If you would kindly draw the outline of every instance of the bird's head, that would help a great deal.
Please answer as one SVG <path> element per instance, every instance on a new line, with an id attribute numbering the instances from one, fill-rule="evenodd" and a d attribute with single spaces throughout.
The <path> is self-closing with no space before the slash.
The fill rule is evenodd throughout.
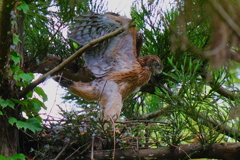
<path id="1" fill-rule="evenodd" d="M 146 55 L 148 56 L 138 57 L 137 59 L 140 64 L 142 67 L 146 67 L 150 70 L 153 75 L 160 75 L 162 72 L 163 68 L 162 63 L 159 57 L 155 55 Z"/>
<path id="2" fill-rule="evenodd" d="M 163 67 L 162 63 L 159 57 L 155 55 L 150 55 L 147 61 L 147 65 L 154 76 L 155 75 L 160 75 L 162 73 Z"/>

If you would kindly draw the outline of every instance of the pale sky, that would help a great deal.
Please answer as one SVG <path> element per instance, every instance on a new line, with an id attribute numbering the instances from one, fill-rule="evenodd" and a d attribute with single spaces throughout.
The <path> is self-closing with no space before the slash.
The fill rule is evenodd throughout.
<path id="1" fill-rule="evenodd" d="M 126 16 L 130 18 L 130 8 L 132 4 L 133 1 L 134 3 L 134 0 L 108 0 L 108 5 L 109 11 L 114 12 L 120 13 L 122 15 Z"/>

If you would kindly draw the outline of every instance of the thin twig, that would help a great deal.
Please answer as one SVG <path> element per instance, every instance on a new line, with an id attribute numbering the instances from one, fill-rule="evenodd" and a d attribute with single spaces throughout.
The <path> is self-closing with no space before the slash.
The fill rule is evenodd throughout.
<path id="1" fill-rule="evenodd" d="M 71 157 L 77 152 L 80 150 L 78 149 L 80 149 L 90 143 L 85 143 L 85 144 L 79 147 L 71 154 L 64 160 L 66 160 Z M 79 155 L 81 155 L 80 153 Z M 87 146 L 87 148 L 88 148 L 88 147 Z"/>
<path id="2" fill-rule="evenodd" d="M 172 124 L 168 122 L 157 121 L 147 120 L 130 120 L 128 121 L 116 121 L 115 123 L 125 124 L 134 123 L 141 123 L 139 122 L 144 123 L 160 123 L 168 125 Z"/>
<path id="3" fill-rule="evenodd" d="M 165 113 L 166 113 L 166 112 L 170 107 L 171 109 L 171 105 L 169 105 L 164 108 L 152 113 L 147 114 L 137 117 L 136 117 L 132 119 L 142 120 L 146 120 L 154 118 L 159 116 Z"/>
<path id="4" fill-rule="evenodd" d="M 70 140 L 69 140 L 58 154 L 54 159 L 55 160 L 57 160 L 66 149 L 69 144 L 70 144 Z"/>
<path id="5" fill-rule="evenodd" d="M 116 143 L 116 132 L 115 123 L 113 121 L 113 127 L 114 131 L 113 136 L 114 140 L 114 144 L 113 155 L 112 154 L 113 158 L 112 156 L 113 160 L 115 159 Z"/>
<path id="6" fill-rule="evenodd" d="M 91 160 L 94 160 L 94 146 L 95 134 L 92 135 L 92 140 L 91 153 Z"/>
<path id="7" fill-rule="evenodd" d="M 60 83 L 58 83 L 58 85 L 56 89 L 54 100 L 49 112 L 47 116 L 46 120 L 48 120 L 51 113 L 53 109 L 57 99 L 57 95 L 59 87 L 60 87 Z M 62 72 L 60 75 L 60 77 L 59 81 L 61 81 L 62 76 Z M 59 105 L 56 106 L 61 107 Z"/>

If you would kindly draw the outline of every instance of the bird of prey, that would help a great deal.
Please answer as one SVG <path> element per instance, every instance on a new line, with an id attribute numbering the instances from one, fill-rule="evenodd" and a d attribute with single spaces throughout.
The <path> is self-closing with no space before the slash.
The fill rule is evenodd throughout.
<path id="1" fill-rule="evenodd" d="M 69 91 L 88 101 L 94 101 L 98 102 L 103 112 L 102 117 L 105 120 L 113 122 L 119 118 L 123 104 L 123 102 L 130 94 L 139 90 L 142 86 L 148 82 L 152 74 L 158 74 L 162 72 L 162 63 L 158 56 L 154 55 L 150 55 L 141 57 L 137 57 L 137 34 L 136 27 L 130 27 L 122 33 L 101 43 L 99 43 L 84 53 L 84 59 L 87 66 L 96 78 L 90 82 L 75 82 L 59 76 L 52 77 L 55 81 L 59 82 L 62 87 L 67 87 Z M 108 12 L 107 13 L 101 14 L 94 13 L 84 14 L 76 18 L 76 21 L 73 26 L 69 31 L 68 37 L 73 40 L 82 45 L 86 45 L 93 40 L 103 36 L 119 28 L 128 24 L 132 20 L 126 17 L 114 13 Z"/>

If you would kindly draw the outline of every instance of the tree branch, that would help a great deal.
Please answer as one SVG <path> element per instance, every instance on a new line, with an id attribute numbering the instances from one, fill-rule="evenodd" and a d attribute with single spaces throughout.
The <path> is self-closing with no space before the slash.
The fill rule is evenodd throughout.
<path id="1" fill-rule="evenodd" d="M 203 145 L 199 144 L 188 144 L 176 146 L 167 147 L 163 147 L 150 149 L 139 149 L 141 150 L 123 149 L 115 150 L 115 155 L 114 160 L 129 160 L 142 159 L 140 160 L 149 159 L 168 159 L 175 160 L 187 158 L 187 159 L 192 158 L 210 158 L 226 160 L 230 159 L 233 160 L 238 160 L 239 158 L 240 152 L 239 147 L 240 149 L 240 143 L 216 143 L 212 145 L 210 144 Z M 94 154 L 94 158 L 99 160 L 104 159 L 111 159 L 114 151 L 112 150 L 101 150 L 99 151 L 94 151 L 93 156 Z M 90 155 L 89 155 L 84 158 L 89 159 Z"/>
<path id="2" fill-rule="evenodd" d="M 238 52 L 231 52 L 230 50 L 229 54 L 229 58 L 234 61 L 240 63 L 240 53 Z"/>
<path id="3" fill-rule="evenodd" d="M 239 130 L 237 130 L 228 126 L 227 125 L 214 120 L 214 119 L 208 116 L 201 113 L 199 113 L 199 117 L 196 117 L 198 118 L 192 116 L 191 118 L 196 121 L 199 121 L 200 118 L 202 123 L 203 121 L 203 125 L 207 126 L 209 128 L 214 128 L 214 130 L 218 132 L 228 136 L 239 141 L 240 141 L 240 134 Z"/>
<path id="4" fill-rule="evenodd" d="M 240 36 L 240 27 L 239 29 L 238 24 L 236 24 L 232 18 L 224 9 L 220 4 L 220 3 L 215 0 L 212 0 L 208 2 L 213 6 L 213 7 L 225 21 L 228 25 L 238 36 L 239 38 Z"/>
<path id="5" fill-rule="evenodd" d="M 143 115 L 138 117 L 134 117 L 133 119 L 140 120 L 148 120 L 158 117 L 163 114 L 166 113 L 167 110 L 171 107 L 173 106 L 171 105 L 170 105 L 166 106 L 166 107 L 155 112 Z"/>
<path id="6" fill-rule="evenodd" d="M 240 94 L 237 94 L 221 86 L 216 85 L 211 79 L 212 77 L 207 78 L 211 80 L 208 82 L 208 84 L 212 89 L 212 90 L 225 97 L 229 99 L 235 101 L 233 100 L 240 99 Z M 201 75 L 201 77 L 205 80 L 207 80 L 206 75 Z"/>
<path id="7" fill-rule="evenodd" d="M 216 87 L 212 85 L 214 84 L 210 83 L 211 88 L 216 92 L 225 97 L 232 100 L 240 99 L 240 95 L 228 90 L 221 86 L 217 87 Z"/>
<path id="8" fill-rule="evenodd" d="M 216 130 L 217 132 L 228 136 L 239 141 L 240 139 L 240 132 L 237 130 L 231 127 L 230 127 L 227 125 L 217 121 L 210 117 L 201 113 L 199 113 L 199 117 L 197 117 L 191 116 L 192 119 L 196 121 L 199 121 L 201 118 L 201 122 L 204 123 L 202 124 L 209 128 L 214 128 L 215 132 Z"/>
<path id="9" fill-rule="evenodd" d="M 126 30 L 126 29 L 135 25 L 133 22 L 133 21 L 128 24 L 104 36 L 94 40 L 90 42 L 86 45 L 81 48 L 71 56 L 50 71 L 46 73 L 30 84 L 19 94 L 19 98 L 23 98 L 28 93 L 32 90 L 39 84 L 46 80 L 47 77 L 52 75 L 54 74 L 63 68 L 79 56 L 81 55 L 87 50 L 96 44 L 101 42 L 105 40 L 115 36 L 121 33 Z"/>
<path id="10" fill-rule="evenodd" d="M 73 61 L 72 61 L 65 67 L 57 72 L 56 73 L 56 74 L 61 73 L 62 76 L 66 78 L 70 79 L 74 81 L 89 82 L 93 80 L 95 78 L 91 71 L 86 67 L 81 67 L 77 62 Z M 28 68 L 25 72 L 40 73 L 44 74 L 51 70 L 55 67 L 59 65 L 63 60 L 62 58 L 55 56 L 49 56 L 43 60 L 38 64 L 27 64 Z"/>

